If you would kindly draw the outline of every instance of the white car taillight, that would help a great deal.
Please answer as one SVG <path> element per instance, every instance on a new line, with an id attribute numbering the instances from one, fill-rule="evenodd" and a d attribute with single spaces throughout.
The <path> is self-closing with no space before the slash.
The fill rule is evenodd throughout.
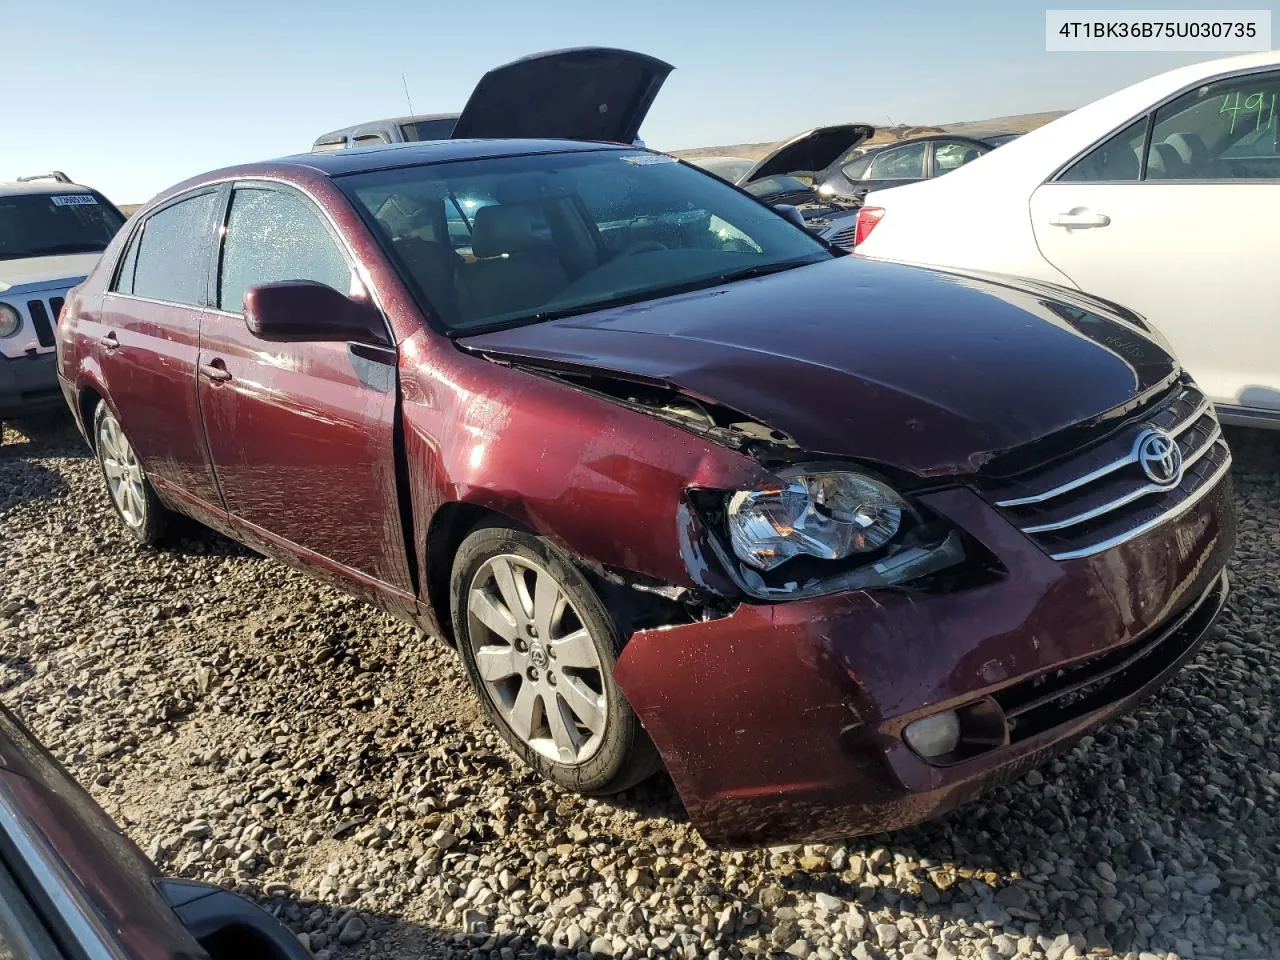
<path id="1" fill-rule="evenodd" d="M 863 243 L 883 217 L 886 211 L 882 208 L 862 206 L 859 211 L 856 223 L 854 242 L 854 248 Z"/>

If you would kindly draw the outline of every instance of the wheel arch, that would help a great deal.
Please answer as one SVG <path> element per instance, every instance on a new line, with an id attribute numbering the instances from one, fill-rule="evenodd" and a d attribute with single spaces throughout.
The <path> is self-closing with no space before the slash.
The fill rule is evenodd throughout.
<path id="1" fill-rule="evenodd" d="M 91 449 L 96 451 L 96 444 L 93 432 L 93 423 L 96 409 L 100 403 L 107 402 L 105 392 L 97 382 L 90 380 L 82 380 L 76 390 L 76 414 L 80 422 L 82 433 L 89 444 Z"/>
<path id="2" fill-rule="evenodd" d="M 456 646 L 452 623 L 450 588 L 453 561 L 462 542 L 475 529 L 488 522 L 499 522 L 525 532 L 534 533 L 526 524 L 511 516 L 484 505 L 462 501 L 450 501 L 440 505 L 432 516 L 425 539 L 425 593 L 430 612 L 441 638 L 451 646 Z"/>

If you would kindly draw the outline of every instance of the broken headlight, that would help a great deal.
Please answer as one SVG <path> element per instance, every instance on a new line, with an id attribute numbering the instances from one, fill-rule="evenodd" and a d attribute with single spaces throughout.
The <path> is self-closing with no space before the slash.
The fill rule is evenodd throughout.
<path id="1" fill-rule="evenodd" d="M 904 514 L 910 510 L 902 497 L 880 480 L 852 471 L 801 472 L 782 476 L 773 484 L 727 495 L 726 516 L 733 551 L 745 564 L 766 572 L 797 556 L 805 555 L 828 560 L 840 560 L 859 554 L 876 552 L 890 542 L 902 527 Z"/>

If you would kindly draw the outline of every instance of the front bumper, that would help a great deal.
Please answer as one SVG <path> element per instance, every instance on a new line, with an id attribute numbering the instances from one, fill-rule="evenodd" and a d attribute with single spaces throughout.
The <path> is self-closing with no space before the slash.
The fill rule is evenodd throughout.
<path id="1" fill-rule="evenodd" d="M 56 367 L 56 353 L 30 354 L 16 358 L 0 357 L 0 420 L 37 414 L 63 408 L 65 403 L 58 382 Z"/>
<path id="2" fill-rule="evenodd" d="M 634 634 L 616 667 L 617 680 L 658 747 L 694 824 L 709 843 L 726 846 L 812 841 L 882 832 L 937 817 L 998 783 L 1020 775 L 1103 721 L 1129 709 L 1174 673 L 1201 645 L 1226 598 L 1225 566 L 1234 544 L 1234 518 L 1229 475 L 1190 510 L 1138 538 L 1090 557 L 1058 563 L 1049 557 L 973 492 L 960 488 L 929 494 L 920 501 L 978 539 L 1010 572 L 994 582 L 946 593 L 904 589 L 854 592 L 770 606 L 743 604 L 728 618 Z M 1001 746 L 947 767 L 927 763 L 905 746 L 901 729 L 924 715 L 985 700 L 1019 715 Z"/>

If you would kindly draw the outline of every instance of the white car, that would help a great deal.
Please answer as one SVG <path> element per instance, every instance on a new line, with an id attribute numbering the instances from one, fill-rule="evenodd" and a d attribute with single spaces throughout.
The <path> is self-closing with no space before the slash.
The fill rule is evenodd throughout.
<path id="1" fill-rule="evenodd" d="M 65 411 L 65 403 L 55 372 L 56 322 L 68 291 L 82 281 L 126 218 L 99 192 L 72 182 L 64 173 L 56 172 L 0 183 L 0 421 Z"/>
<path id="2" fill-rule="evenodd" d="M 1127 306 L 1148 319 L 1167 339 L 1215 403 L 1224 422 L 1280 428 L 1280 54 L 1274 51 L 1194 64 L 1150 78 L 1079 109 L 941 178 L 869 194 L 859 217 L 855 253 L 869 257 L 1018 275 L 1075 288 Z"/>

